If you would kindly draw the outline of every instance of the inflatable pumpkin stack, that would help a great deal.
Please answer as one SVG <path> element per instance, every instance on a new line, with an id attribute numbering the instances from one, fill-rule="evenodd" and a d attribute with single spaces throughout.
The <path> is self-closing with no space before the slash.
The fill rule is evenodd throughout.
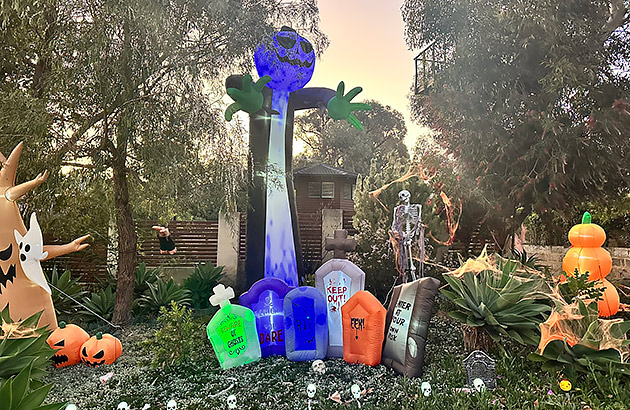
<path id="1" fill-rule="evenodd" d="M 612 284 L 605 279 L 612 269 L 612 259 L 609 253 L 601 247 L 604 243 L 606 239 L 605 231 L 599 225 L 591 223 L 591 215 L 587 212 L 585 212 L 582 219 L 582 223 L 572 227 L 569 233 L 569 240 L 572 246 L 563 259 L 562 269 L 567 275 L 572 276 L 576 268 L 581 273 L 589 272 L 589 281 L 600 280 L 605 288 L 602 299 L 598 301 L 599 317 L 608 317 L 617 313 L 619 309 L 619 305 L 620 301 L 618 292 Z"/>

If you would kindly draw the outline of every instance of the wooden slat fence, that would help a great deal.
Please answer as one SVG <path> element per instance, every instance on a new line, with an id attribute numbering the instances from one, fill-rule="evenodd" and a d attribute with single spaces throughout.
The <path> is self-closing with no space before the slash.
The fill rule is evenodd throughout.
<path id="1" fill-rule="evenodd" d="M 304 264 L 317 264 L 321 262 L 322 254 L 322 213 L 320 209 L 314 212 L 302 213 L 298 213 L 298 219 L 300 238 Z"/>

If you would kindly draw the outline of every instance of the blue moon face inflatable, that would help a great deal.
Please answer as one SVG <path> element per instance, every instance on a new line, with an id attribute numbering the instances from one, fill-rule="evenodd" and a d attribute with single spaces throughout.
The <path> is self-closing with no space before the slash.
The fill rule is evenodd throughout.
<path id="1" fill-rule="evenodd" d="M 284 26 L 281 30 L 272 36 L 265 39 L 255 50 L 254 58 L 257 71 L 260 77 L 267 75 L 271 77 L 271 81 L 267 85 L 270 89 L 292 92 L 304 87 L 312 77 L 315 64 L 315 54 L 311 42 L 299 35 L 291 28 Z"/>

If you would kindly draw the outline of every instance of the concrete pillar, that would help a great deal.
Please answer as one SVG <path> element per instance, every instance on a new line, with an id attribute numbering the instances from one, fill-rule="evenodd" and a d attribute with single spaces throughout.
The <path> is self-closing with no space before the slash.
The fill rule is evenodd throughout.
<path id="1" fill-rule="evenodd" d="M 333 253 L 329 252 L 324 249 L 325 243 L 325 238 L 330 237 L 334 237 L 334 231 L 338 229 L 343 229 L 343 209 L 322 209 L 322 263 L 332 258 Z"/>
<path id="2" fill-rule="evenodd" d="M 227 215 L 220 212 L 218 222 L 218 238 L 217 261 L 217 266 L 224 266 L 225 282 L 231 286 L 237 285 L 237 276 L 239 252 L 240 226 L 240 213 L 236 212 Z"/>

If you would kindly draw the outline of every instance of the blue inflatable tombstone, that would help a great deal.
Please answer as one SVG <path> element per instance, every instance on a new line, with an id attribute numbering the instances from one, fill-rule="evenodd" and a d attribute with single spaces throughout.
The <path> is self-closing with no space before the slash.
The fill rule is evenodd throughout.
<path id="1" fill-rule="evenodd" d="M 239 299 L 240 304 L 249 308 L 254 312 L 261 350 L 263 357 L 274 355 L 285 355 L 284 307 L 283 303 L 285 296 L 293 287 L 289 287 L 284 281 L 276 278 L 266 278 L 258 281 L 253 284 L 249 291 L 242 294 Z"/>
<path id="2" fill-rule="evenodd" d="M 285 328 L 286 335 L 285 342 L 287 359 L 295 361 L 305 361 L 319 359 L 323 359 L 326 355 L 328 343 L 327 308 L 325 297 L 321 291 L 313 287 L 303 286 L 292 290 L 286 294 L 284 302 Z"/>

